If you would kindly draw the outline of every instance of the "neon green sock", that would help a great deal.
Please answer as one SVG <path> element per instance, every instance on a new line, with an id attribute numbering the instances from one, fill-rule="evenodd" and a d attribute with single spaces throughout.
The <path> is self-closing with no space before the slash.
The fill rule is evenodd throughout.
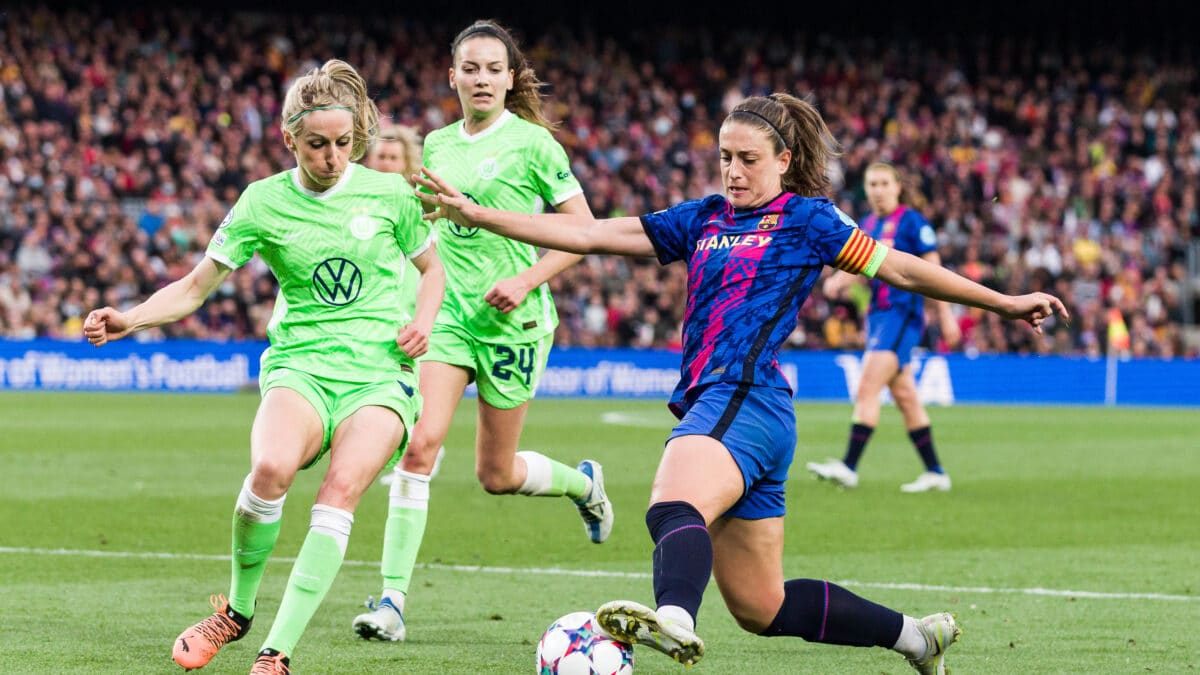
<path id="1" fill-rule="evenodd" d="M 413 508 L 390 506 L 385 524 L 384 543 L 382 558 L 383 589 L 407 594 L 426 527 L 428 512 L 425 508 Z"/>
<path id="2" fill-rule="evenodd" d="M 232 573 L 229 599 L 230 607 L 246 618 L 253 617 L 256 597 L 264 573 L 267 561 L 277 541 L 281 527 L 281 520 L 277 519 L 269 523 L 263 523 L 248 519 L 235 511 L 233 519 L 232 550 Z"/>
<path id="3" fill-rule="evenodd" d="M 311 618 L 317 610 L 339 571 L 344 555 L 335 538 L 322 532 L 310 530 L 296 560 L 274 622 L 262 648 L 274 649 L 290 657 Z"/>
<path id="4" fill-rule="evenodd" d="M 555 495 L 564 495 L 576 501 L 584 498 L 590 489 L 590 483 L 586 475 L 574 467 L 570 467 L 550 458 L 551 472 L 551 489 Z"/>
<path id="5" fill-rule="evenodd" d="M 560 496 L 565 495 L 576 501 L 582 500 L 590 489 L 590 480 L 580 471 L 533 451 L 519 451 L 516 456 L 526 463 L 526 479 L 517 492 L 528 496 Z"/>
<path id="6" fill-rule="evenodd" d="M 430 483 L 430 477 L 397 469 L 389 494 L 389 507 L 385 527 L 381 569 L 383 577 L 384 597 L 393 597 L 393 603 L 402 610 L 403 598 L 408 592 L 416 561 L 427 523 Z"/>

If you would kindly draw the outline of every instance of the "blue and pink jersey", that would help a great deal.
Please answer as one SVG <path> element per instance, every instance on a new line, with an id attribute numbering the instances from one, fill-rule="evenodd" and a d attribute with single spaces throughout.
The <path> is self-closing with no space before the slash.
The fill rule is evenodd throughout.
<path id="1" fill-rule="evenodd" d="M 735 209 L 723 196 L 713 195 L 640 217 L 662 265 L 684 259 L 688 267 L 688 300 L 683 322 L 683 359 L 680 381 L 671 397 L 670 408 L 679 417 L 691 406 L 690 391 L 718 381 L 791 390 L 778 364 L 778 349 L 795 327 L 800 309 L 825 265 L 872 277 L 886 255 L 886 247 L 879 246 L 828 200 L 785 193 L 756 209 Z"/>
<path id="2" fill-rule="evenodd" d="M 861 223 L 862 230 L 878 242 L 891 248 L 918 256 L 937 250 L 936 236 L 932 227 L 920 213 L 901 204 L 897 209 L 883 219 L 874 214 L 868 215 Z M 897 289 L 877 280 L 871 280 L 872 297 L 870 311 L 896 310 L 919 315 L 923 318 L 924 299 L 921 295 Z"/>

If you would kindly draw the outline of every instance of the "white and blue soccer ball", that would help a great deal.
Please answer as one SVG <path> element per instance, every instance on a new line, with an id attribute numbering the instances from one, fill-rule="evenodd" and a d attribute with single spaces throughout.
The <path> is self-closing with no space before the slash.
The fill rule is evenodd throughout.
<path id="1" fill-rule="evenodd" d="M 595 615 L 591 612 L 579 611 L 561 617 L 551 624 L 538 642 L 536 666 L 538 675 L 632 675 L 634 662 L 633 650 L 630 645 L 612 640 L 606 636 L 595 622 Z"/>

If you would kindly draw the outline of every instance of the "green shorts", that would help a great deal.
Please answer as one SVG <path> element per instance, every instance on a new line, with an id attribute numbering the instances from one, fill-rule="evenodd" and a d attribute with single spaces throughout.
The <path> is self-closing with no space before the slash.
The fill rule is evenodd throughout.
<path id="1" fill-rule="evenodd" d="M 311 404 L 321 418 L 324 430 L 321 449 L 313 460 L 301 468 L 307 469 L 318 461 L 328 452 L 333 434 L 340 423 L 362 407 L 374 405 L 391 409 L 399 415 L 406 429 L 404 439 L 386 466 L 392 466 L 400 459 L 408 442 L 409 434 L 420 413 L 422 399 L 417 388 L 417 378 L 411 367 L 402 365 L 402 378 L 366 383 L 348 383 L 318 377 L 302 371 L 278 366 L 260 373 L 260 389 L 263 395 L 272 388 L 282 387 L 295 391 Z"/>
<path id="2" fill-rule="evenodd" d="M 486 343 L 468 336 L 458 329 L 436 324 L 430 338 L 430 349 L 419 360 L 441 362 L 469 370 L 471 381 L 477 382 L 479 398 L 495 408 L 508 409 L 517 407 L 531 400 L 546 366 L 553 339 L 552 333 L 537 341 L 522 343 Z"/>

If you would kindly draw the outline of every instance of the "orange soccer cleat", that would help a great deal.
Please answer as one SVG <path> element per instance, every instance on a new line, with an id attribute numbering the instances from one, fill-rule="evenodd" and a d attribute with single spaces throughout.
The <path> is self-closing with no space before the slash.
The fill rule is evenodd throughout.
<path id="1" fill-rule="evenodd" d="M 264 649 L 259 653 L 251 670 L 249 675 L 290 675 L 289 662 L 289 658 L 277 651 L 272 649 Z"/>
<path id="2" fill-rule="evenodd" d="M 190 670 L 202 667 L 208 663 L 222 647 L 245 636 L 250 628 L 253 619 L 244 617 L 230 607 L 225 595 L 212 595 L 210 601 L 215 613 L 184 631 L 175 642 L 172 655 L 173 660 L 185 669 Z"/>

